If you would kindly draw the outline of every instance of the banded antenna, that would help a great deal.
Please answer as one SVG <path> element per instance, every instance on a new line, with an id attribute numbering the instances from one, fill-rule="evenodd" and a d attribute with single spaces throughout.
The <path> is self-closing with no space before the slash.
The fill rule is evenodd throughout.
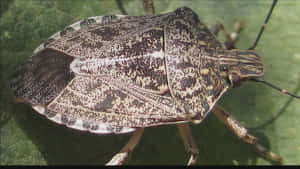
<path id="1" fill-rule="evenodd" d="M 278 0 L 273 0 L 273 2 L 268 13 L 266 19 L 265 17 L 264 23 L 261 27 L 259 32 L 256 38 L 254 43 L 253 44 L 249 49 L 250 50 L 254 50 L 257 45 L 259 40 L 262 35 L 267 24 L 271 16 L 272 12 L 275 7 L 276 4 Z M 278 87 L 262 79 L 258 78 L 253 78 L 249 80 L 262 83 L 268 86 L 273 88 L 273 89 L 277 90 L 283 94 L 291 96 L 295 98 L 300 99 L 300 96 L 298 96 L 289 92 L 286 90 Z"/>
<path id="2" fill-rule="evenodd" d="M 300 96 L 298 96 L 289 92 L 286 90 L 278 87 L 262 79 L 256 78 L 251 78 L 253 79 L 249 79 L 256 82 L 260 82 L 269 86 L 270 87 L 271 87 L 276 90 L 277 90 L 283 94 L 291 96 L 295 98 L 300 99 Z"/>
<path id="3" fill-rule="evenodd" d="M 264 23 L 261 27 L 259 32 L 256 38 L 254 43 L 253 44 L 250 48 L 247 49 L 249 50 L 254 50 L 258 43 L 258 42 L 260 39 L 262 35 L 262 33 L 263 33 L 266 26 L 271 16 L 273 9 L 274 9 L 277 2 L 277 0 L 273 0 L 273 2 L 269 11 L 266 18 L 265 17 Z"/>

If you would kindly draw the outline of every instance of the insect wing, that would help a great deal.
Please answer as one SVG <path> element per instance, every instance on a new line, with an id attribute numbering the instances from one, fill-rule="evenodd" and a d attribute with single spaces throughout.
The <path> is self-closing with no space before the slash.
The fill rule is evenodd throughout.
<path id="1" fill-rule="evenodd" d="M 84 26 L 83 27 L 81 23 L 85 21 L 80 21 L 68 26 L 62 31 L 58 32 L 52 36 L 48 40 L 44 45 L 45 47 L 54 49 L 65 53 L 75 57 L 95 57 L 102 58 L 120 56 L 116 53 L 125 49 L 119 46 L 122 42 L 131 37 L 142 33 L 152 29 L 159 26 L 163 24 L 163 19 L 165 15 L 157 16 L 135 16 L 113 15 L 114 17 L 111 16 L 110 19 L 102 19 L 108 16 L 91 17 L 90 20 L 95 20 L 92 23 Z"/>
<path id="2" fill-rule="evenodd" d="M 69 71 L 69 64 L 73 61 L 73 57 L 61 52 L 50 49 L 45 49 L 34 55 L 32 59 L 25 65 L 19 68 L 14 75 L 12 80 L 11 87 L 13 91 L 15 96 L 24 100 L 32 105 L 40 104 L 42 105 L 46 105 L 54 99 L 74 77 L 74 73 Z"/>
<path id="3" fill-rule="evenodd" d="M 91 126 L 103 126 L 100 128 L 106 132 L 113 132 L 117 133 L 121 131 L 111 131 L 111 128 L 120 128 L 124 127 L 128 129 L 138 127 L 144 127 L 163 124 L 171 123 L 185 120 L 184 115 L 176 110 L 176 107 L 170 97 L 166 97 L 155 95 L 146 91 L 142 90 L 135 86 L 119 80 L 114 80 L 109 77 L 101 77 L 97 76 L 93 77 L 76 76 L 60 94 L 57 98 L 50 103 L 47 107 L 49 111 L 54 112 L 58 115 L 68 119 L 74 119 L 82 121 L 82 124 L 87 124 L 81 128 L 86 128 L 86 130 L 96 130 L 100 127 L 91 128 Z M 104 131 L 99 131 L 100 133 Z"/>

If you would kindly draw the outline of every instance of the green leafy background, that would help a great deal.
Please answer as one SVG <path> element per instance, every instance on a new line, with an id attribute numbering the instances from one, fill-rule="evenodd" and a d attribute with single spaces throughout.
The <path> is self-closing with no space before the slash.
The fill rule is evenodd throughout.
<path id="1" fill-rule="evenodd" d="M 0 125 L 0 165 L 7 165 L 87 164 L 91 165 L 104 164 L 125 144 L 131 134 L 117 135 L 95 135 L 74 130 L 55 124 L 34 112 L 29 105 L 15 104 L 9 86 L 10 77 L 17 67 L 26 62 L 34 49 L 51 35 L 76 21 L 92 16 L 111 14 L 143 15 L 142 0 L 91 0 L 87 1 L 75 0 L 0 0 Z M 249 129 L 251 133 L 259 138 L 259 142 L 272 151 L 282 156 L 285 164 L 300 164 L 300 137 L 297 131 L 300 127 L 300 101 L 281 94 L 266 86 L 252 82 L 246 82 L 241 87 L 232 89 L 221 99 L 220 104 L 224 107 L 237 119 Z M 264 79 L 299 95 L 300 91 L 300 48 L 300 1 L 292 0 L 281 0 L 277 5 L 265 32 L 256 49 L 257 53 L 261 56 L 265 67 L 265 74 Z M 237 46 L 241 49 L 247 49 L 253 42 L 266 15 L 272 0 L 198 0 L 183 1 L 175 0 L 154 0 L 156 13 L 164 13 L 169 12 L 181 6 L 187 6 L 193 9 L 199 16 L 200 20 L 210 26 L 218 21 L 223 23 L 228 31 L 232 31 L 234 21 L 242 21 L 243 27 Z M 253 147 L 236 138 L 225 126 L 216 119 L 212 113 L 200 125 L 191 125 L 200 153 L 197 165 L 264 165 L 274 164 L 262 158 L 254 151 Z M 176 126 L 170 125 L 147 128 L 139 144 L 126 164 L 185 164 L 188 158 L 178 132 Z"/>

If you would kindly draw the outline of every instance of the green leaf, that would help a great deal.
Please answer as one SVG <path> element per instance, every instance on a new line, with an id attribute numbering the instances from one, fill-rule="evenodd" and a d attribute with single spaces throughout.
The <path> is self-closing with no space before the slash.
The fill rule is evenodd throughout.
<path id="1" fill-rule="evenodd" d="M 28 105 L 14 103 L 12 93 L 9 87 L 10 78 L 15 69 L 26 61 L 38 45 L 42 43 L 51 35 L 76 21 L 92 16 L 111 14 L 121 14 L 125 12 L 131 15 L 143 15 L 144 13 L 141 0 L 125 0 L 121 1 L 103 0 L 76 1 L 72 0 L 1 0 L 0 5 L 0 92 L 0 165 L 35 165 L 58 164 L 105 164 L 113 155 L 119 151 L 129 138 L 131 134 L 117 135 L 95 135 L 74 130 L 55 124 L 34 112 Z M 300 101 L 280 93 L 267 86 L 253 82 L 245 82 L 241 87 L 232 89 L 221 99 L 220 104 L 234 117 L 249 129 L 250 133 L 258 137 L 259 143 L 283 157 L 283 164 L 300 165 L 300 135 L 296 133 L 300 126 Z M 300 40 L 300 9 L 300 1 L 286 0 L 278 3 L 258 45 L 256 51 L 262 58 L 265 68 L 265 74 L 264 79 L 283 88 L 300 95 L 300 52 L 299 48 Z M 226 29 L 231 32 L 236 21 L 242 21 L 242 29 L 236 46 L 241 49 L 247 49 L 254 41 L 257 35 L 272 2 L 271 0 L 222 0 L 192 0 L 188 1 L 172 0 L 156 0 L 154 2 L 156 14 L 170 12 L 179 7 L 184 6 L 192 8 L 198 15 L 201 21 L 209 27 L 218 21 L 224 24 Z M 273 164 L 256 153 L 252 146 L 240 140 L 215 118 L 212 112 L 200 125 L 192 125 L 192 130 L 200 152 L 197 165 L 258 165 Z M 141 141 L 126 164 L 177 164 L 184 165 L 189 157 L 185 150 L 175 125 L 170 125 L 147 128 Z M 225 40 L 220 33 L 219 38 Z"/>

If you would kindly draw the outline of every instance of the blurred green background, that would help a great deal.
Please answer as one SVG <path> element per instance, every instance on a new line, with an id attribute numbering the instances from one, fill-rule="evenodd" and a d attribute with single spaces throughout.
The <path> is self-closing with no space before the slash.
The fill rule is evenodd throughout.
<path id="1" fill-rule="evenodd" d="M 115 14 L 143 15 L 142 0 L 91 0 L 87 1 L 77 0 L 0 0 L 0 165 L 27 165 L 86 164 L 90 165 L 105 164 L 127 141 L 131 134 L 117 135 L 95 135 L 74 130 L 55 124 L 34 112 L 29 105 L 13 103 L 13 98 L 9 86 L 10 76 L 20 64 L 25 63 L 35 48 L 53 34 L 68 25 L 91 16 Z M 300 136 L 297 132 L 300 128 L 300 101 L 284 95 L 268 87 L 252 82 L 247 82 L 240 87 L 232 89 L 219 102 L 238 120 L 249 129 L 251 133 L 259 138 L 259 142 L 272 151 L 282 156 L 285 164 L 300 165 Z M 265 66 L 265 79 L 300 96 L 300 48 L 300 1 L 290 0 L 282 0 L 277 4 L 267 28 L 256 49 L 257 53 L 261 56 Z M 182 6 L 187 6 L 191 8 L 198 14 L 200 19 L 210 27 L 218 21 L 223 23 L 228 31 L 232 31 L 234 21 L 242 21 L 243 28 L 236 46 L 241 49 L 247 49 L 253 42 L 263 22 L 272 1 L 267 0 L 154 0 L 156 13 L 166 13 Z M 230 131 L 211 114 L 205 121 L 198 125 L 192 125 L 192 130 L 199 148 L 200 153 L 197 165 L 268 165 L 272 163 L 262 158 L 254 151 L 253 147 L 236 138 Z M 185 151 L 176 126 L 170 125 L 147 128 L 141 141 L 126 164 L 134 165 L 139 164 L 161 164 L 184 165 L 188 159 L 188 155 Z M 225 39 L 220 36 L 221 40 Z"/>

